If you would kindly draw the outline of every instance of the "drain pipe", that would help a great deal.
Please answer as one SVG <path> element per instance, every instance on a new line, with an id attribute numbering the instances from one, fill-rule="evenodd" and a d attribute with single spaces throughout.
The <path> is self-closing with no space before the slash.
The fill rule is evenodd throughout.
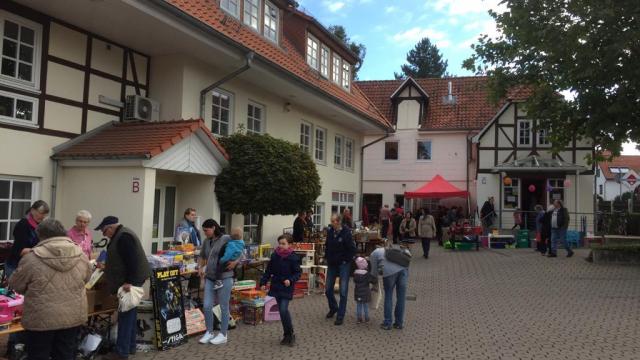
<path id="1" fill-rule="evenodd" d="M 377 143 L 391 136 L 391 134 L 387 129 L 385 135 L 373 141 L 362 146 L 360 150 L 360 159 L 361 163 L 360 168 L 360 184 L 359 188 L 360 194 L 360 220 L 362 220 L 362 213 L 364 196 L 363 193 L 363 181 L 364 171 L 364 150 L 368 147 Z"/>
<path id="2" fill-rule="evenodd" d="M 243 66 L 232 72 L 228 74 L 221 79 L 215 82 L 204 89 L 200 93 L 200 118 L 204 119 L 205 114 L 205 110 L 206 94 L 216 88 L 251 68 L 252 62 L 255 55 L 256 54 L 252 51 L 245 53 L 245 58 L 246 62 Z"/>
<path id="3" fill-rule="evenodd" d="M 53 160 L 52 169 L 52 177 L 51 190 L 50 213 L 50 217 L 55 218 L 56 206 L 57 189 L 58 175 L 59 161 L 57 160 Z"/>

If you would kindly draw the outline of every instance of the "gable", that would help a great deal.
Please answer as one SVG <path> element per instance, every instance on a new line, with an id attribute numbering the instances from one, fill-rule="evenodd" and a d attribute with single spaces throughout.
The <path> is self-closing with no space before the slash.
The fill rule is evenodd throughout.
<path id="1" fill-rule="evenodd" d="M 223 164 L 216 154 L 215 150 L 208 146 L 201 136 L 194 134 L 194 136 L 189 136 L 162 153 L 144 162 L 143 166 L 151 168 L 181 172 L 197 174 L 216 176 L 222 171 Z"/>

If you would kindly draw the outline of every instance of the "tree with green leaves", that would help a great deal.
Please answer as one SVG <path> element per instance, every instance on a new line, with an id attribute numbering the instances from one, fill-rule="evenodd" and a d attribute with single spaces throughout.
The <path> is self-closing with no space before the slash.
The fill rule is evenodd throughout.
<path id="1" fill-rule="evenodd" d="M 440 51 L 436 45 L 431 43 L 430 39 L 425 37 L 418 42 L 413 49 L 408 52 L 406 58 L 407 64 L 401 65 L 401 73 L 394 73 L 395 79 L 403 79 L 408 77 L 417 78 L 440 77 L 447 76 L 448 61 L 444 59 Z"/>
<path id="2" fill-rule="evenodd" d="M 570 143 L 575 136 L 594 140 L 598 150 L 609 150 L 613 156 L 619 155 L 626 140 L 640 142 L 640 68 L 637 63 L 640 56 L 640 0 L 503 0 L 508 10 L 503 13 L 489 12 L 501 33 L 496 39 L 484 35 L 478 39 L 479 43 L 472 46 L 476 53 L 463 63 L 464 67 L 477 73 L 489 75 L 492 98 L 496 100 L 504 97 L 513 86 L 528 86 L 533 93 L 526 105 L 530 117 L 539 120 L 545 128 L 550 129 L 550 138 L 556 151 Z"/>
<path id="3" fill-rule="evenodd" d="M 353 69 L 354 75 L 354 79 L 358 79 L 357 74 L 363 64 L 364 59 L 366 55 L 366 46 L 361 43 L 357 43 L 351 40 L 349 36 L 347 35 L 346 30 L 343 26 L 339 25 L 333 25 L 328 28 L 328 31 L 341 41 L 357 56 L 358 60 Z"/>
<path id="4" fill-rule="evenodd" d="M 229 164 L 215 180 L 215 192 L 221 208 L 227 211 L 238 214 L 259 214 L 258 232 L 260 235 L 264 215 L 289 215 L 310 209 L 320 195 L 321 191 L 320 179 L 314 162 L 309 155 L 301 149 L 299 145 L 265 135 L 235 133 L 230 136 L 221 138 L 220 142 L 230 156 Z"/>

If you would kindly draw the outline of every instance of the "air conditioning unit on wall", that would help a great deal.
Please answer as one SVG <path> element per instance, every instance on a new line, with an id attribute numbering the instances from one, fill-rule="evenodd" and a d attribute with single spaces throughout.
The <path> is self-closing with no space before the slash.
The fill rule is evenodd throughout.
<path id="1" fill-rule="evenodd" d="M 125 121 L 139 120 L 148 121 L 158 121 L 159 117 L 160 103 L 154 100 L 137 95 L 130 95 L 126 97 L 125 113 L 124 117 Z"/>

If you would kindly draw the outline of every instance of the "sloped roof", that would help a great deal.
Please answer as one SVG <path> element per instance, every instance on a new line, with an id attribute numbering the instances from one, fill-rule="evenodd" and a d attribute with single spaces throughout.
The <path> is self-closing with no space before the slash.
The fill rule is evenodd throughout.
<path id="1" fill-rule="evenodd" d="M 640 156 L 636 155 L 622 155 L 617 157 L 610 161 L 602 162 L 598 164 L 601 168 L 603 176 L 607 179 L 615 179 L 615 175 L 611 172 L 610 167 L 627 167 L 633 170 L 640 175 Z"/>
<path id="2" fill-rule="evenodd" d="M 162 122 L 145 122 L 141 121 L 129 122 L 114 122 L 108 123 L 55 148 L 52 158 L 57 159 L 149 159 L 167 150 L 184 139 L 201 129 L 203 134 L 207 136 L 211 143 L 224 157 L 228 159 L 228 155 L 220 144 L 206 127 L 202 119 L 191 119 L 187 120 L 177 120 Z"/>
<path id="3" fill-rule="evenodd" d="M 457 129 L 472 130 L 482 129 L 495 115 L 507 100 L 495 104 L 489 101 L 487 85 L 488 78 L 483 76 L 473 76 L 471 77 L 433 78 L 414 79 L 417 84 L 429 95 L 429 102 L 422 123 L 422 130 L 453 130 Z M 392 104 L 390 97 L 406 80 L 383 80 L 381 81 L 360 81 L 355 83 L 390 121 L 395 122 Z M 509 92 L 508 99 L 518 101 L 525 100 L 530 93 L 526 88 L 517 88 Z M 455 104 L 446 104 L 442 99 L 448 95 L 448 82 L 452 82 L 452 93 L 455 98 Z"/>
<path id="4" fill-rule="evenodd" d="M 345 106 L 354 110 L 383 128 L 388 128 L 392 126 L 385 117 L 367 98 L 357 86 L 352 85 L 350 91 L 346 91 L 329 80 L 322 77 L 308 66 L 304 55 L 295 50 L 293 43 L 285 36 L 281 36 L 279 45 L 273 43 L 248 27 L 240 24 L 239 20 L 227 14 L 219 8 L 217 1 L 205 0 L 166 0 L 166 2 L 195 20 L 205 24 L 229 39 L 255 52 L 257 56 L 262 58 L 283 70 L 292 74 L 303 81 L 309 86 L 317 89 L 341 103 Z"/>

